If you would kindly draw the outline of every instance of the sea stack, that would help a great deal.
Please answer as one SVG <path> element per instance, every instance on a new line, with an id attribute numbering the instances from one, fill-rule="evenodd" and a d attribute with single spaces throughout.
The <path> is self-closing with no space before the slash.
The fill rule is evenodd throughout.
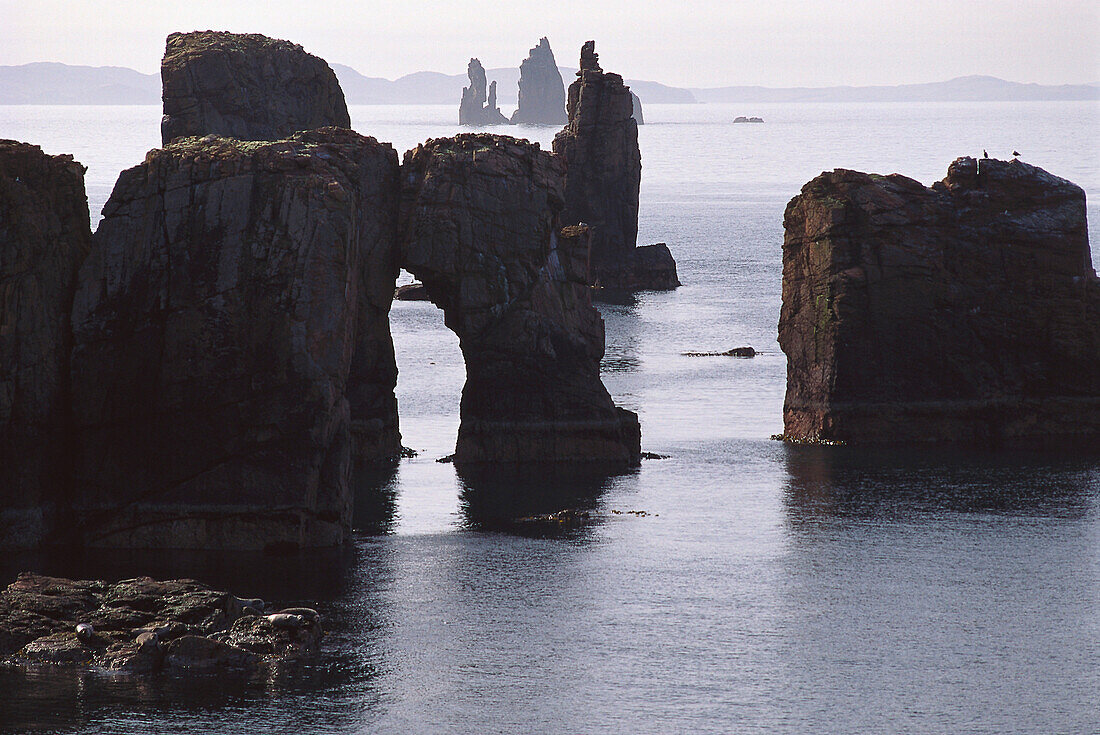
<path id="1" fill-rule="evenodd" d="M 520 68 L 518 107 L 510 119 L 513 124 L 530 124 L 563 125 L 567 122 L 565 87 L 547 38 L 543 36 L 537 46 L 531 49 L 527 58 L 521 63 Z"/>
<path id="2" fill-rule="evenodd" d="M 786 207 L 783 255 L 783 299 L 778 339 L 789 360 L 784 419 L 786 437 L 796 440 L 837 440 L 852 443 L 891 442 L 982 442 L 1100 436 L 1100 286 L 1091 262 L 1084 193 L 1080 187 L 1024 162 L 966 158 L 952 162 L 946 178 L 929 188 L 901 175 L 880 176 L 839 169 L 812 179 Z"/>
<path id="3" fill-rule="evenodd" d="M 565 207 L 562 217 L 566 224 L 586 224 L 591 230 L 591 275 L 594 284 L 610 288 L 636 290 L 649 289 L 665 290 L 679 286 L 675 264 L 666 246 L 636 247 L 641 173 L 641 160 L 632 94 L 620 75 L 602 72 L 592 40 L 582 46 L 578 78 L 569 86 L 567 111 L 569 122 L 553 141 L 553 149 L 566 163 Z M 645 268 L 638 268 L 639 261 L 645 263 Z"/>
<path id="4" fill-rule="evenodd" d="M 92 247 L 83 166 L 67 155 L 47 156 L 38 146 L 0 139 L 0 547 L 33 547 L 50 538 L 59 513 L 68 507 L 71 441 L 69 421 L 69 355 L 72 338 L 69 317 L 78 269 Z"/>
<path id="5" fill-rule="evenodd" d="M 459 121 L 460 125 L 482 126 L 508 124 L 509 120 L 500 112 L 496 102 L 496 81 L 487 86 L 485 70 L 477 58 L 471 58 L 468 67 L 469 87 L 464 87 L 460 104 Z"/>
<path id="6" fill-rule="evenodd" d="M 275 140 L 284 138 L 295 132 L 329 126 L 350 128 L 351 124 L 343 93 L 335 74 L 324 60 L 307 53 L 297 44 L 260 35 L 207 31 L 173 33 L 168 36 L 161 68 L 163 95 L 162 141 L 165 145 L 179 137 L 211 134 L 245 140 Z"/>
<path id="7" fill-rule="evenodd" d="M 616 407 L 598 375 L 604 348 L 603 320 L 591 303 L 587 275 L 589 245 L 586 227 L 561 228 L 564 176 L 561 159 L 526 141 L 485 134 L 467 134 L 429 141 L 406 154 L 402 167 L 402 266 L 421 279 L 432 301 L 443 310 L 446 324 L 459 336 L 467 370 L 455 464 L 593 461 L 621 466 L 636 465 L 640 459 L 640 431 L 636 414 Z"/>
<path id="8" fill-rule="evenodd" d="M 81 269 L 73 310 L 72 386 L 77 443 L 76 470 L 81 539 L 89 547 L 255 549 L 338 545 L 349 537 L 351 512 L 348 469 L 358 453 L 396 454 L 400 448 L 393 388 L 396 376 L 387 318 L 396 277 L 397 156 L 391 147 L 345 129 L 327 128 L 260 145 L 217 137 L 187 138 L 149 153 L 142 165 L 123 171 L 106 206 L 93 251 Z"/>
<path id="9" fill-rule="evenodd" d="M 632 116 L 638 125 L 644 125 L 644 116 L 641 101 L 637 94 L 631 92 L 632 104 Z"/>

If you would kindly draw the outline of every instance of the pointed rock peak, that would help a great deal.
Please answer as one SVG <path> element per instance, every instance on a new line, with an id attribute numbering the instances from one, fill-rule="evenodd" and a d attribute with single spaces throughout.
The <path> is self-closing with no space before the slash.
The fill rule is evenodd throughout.
<path id="1" fill-rule="evenodd" d="M 579 75 L 581 72 L 588 71 L 603 72 L 598 61 L 598 55 L 595 51 L 594 46 L 594 41 L 591 40 L 584 43 L 581 50 Z"/>

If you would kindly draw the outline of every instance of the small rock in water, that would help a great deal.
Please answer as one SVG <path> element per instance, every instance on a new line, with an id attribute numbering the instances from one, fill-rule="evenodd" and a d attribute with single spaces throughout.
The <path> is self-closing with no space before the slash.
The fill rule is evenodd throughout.
<path id="1" fill-rule="evenodd" d="M 696 357 L 719 356 L 729 356 L 734 357 L 749 358 L 753 357 L 757 354 L 754 348 L 750 346 L 745 346 L 741 347 L 735 347 L 723 352 L 693 352 L 691 351 L 682 353 L 683 356 Z"/>
<path id="2" fill-rule="evenodd" d="M 641 459 L 654 460 L 658 460 L 669 459 L 670 455 L 659 454 L 652 452 L 641 452 Z"/>

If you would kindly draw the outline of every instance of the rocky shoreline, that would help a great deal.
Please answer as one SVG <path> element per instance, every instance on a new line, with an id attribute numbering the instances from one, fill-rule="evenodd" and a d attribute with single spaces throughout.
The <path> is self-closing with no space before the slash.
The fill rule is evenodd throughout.
<path id="1" fill-rule="evenodd" d="M 58 665 L 137 674 L 169 673 L 185 675 L 230 674 L 250 675 L 290 662 L 316 657 L 324 634 L 320 616 L 310 608 L 295 608 L 273 611 L 260 599 L 243 599 L 189 579 L 157 581 L 147 576 L 110 583 L 102 580 L 73 580 L 23 572 L 0 593 L 0 663 L 12 666 Z"/>

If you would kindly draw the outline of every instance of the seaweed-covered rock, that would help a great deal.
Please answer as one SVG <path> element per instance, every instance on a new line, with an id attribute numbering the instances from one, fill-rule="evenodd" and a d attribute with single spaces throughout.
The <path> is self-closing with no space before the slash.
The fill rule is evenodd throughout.
<path id="1" fill-rule="evenodd" d="M 163 98 L 162 143 L 167 144 L 180 137 L 212 134 L 246 140 L 274 140 L 284 138 L 296 132 L 331 126 L 350 128 L 351 124 L 343 93 L 335 74 L 324 60 L 307 53 L 297 44 L 256 34 L 238 34 L 210 31 L 169 34 L 161 67 Z"/>
<path id="2" fill-rule="evenodd" d="M 537 46 L 530 50 L 528 58 L 523 61 L 520 66 L 518 105 L 511 118 L 512 124 L 531 124 L 562 125 L 567 123 L 565 87 L 547 38 L 543 36 Z"/>
<path id="3" fill-rule="evenodd" d="M 446 324 L 458 334 L 467 369 L 455 463 L 592 460 L 633 465 L 639 461 L 640 435 L 636 415 L 616 407 L 598 375 L 604 347 L 603 321 L 591 303 L 587 285 L 588 233 L 585 227 L 561 228 L 560 214 L 563 204 L 563 173 L 560 160 L 526 141 L 485 134 L 465 134 L 450 138 L 431 140 L 406 154 L 402 169 L 402 210 L 403 266 L 423 282 L 432 301 L 443 310 Z"/>
<path id="4" fill-rule="evenodd" d="M 952 163 L 945 179 L 929 188 L 901 175 L 880 176 L 844 170 L 824 173 L 808 183 L 786 208 L 783 256 L 783 300 L 778 339 L 789 360 L 784 419 L 787 439 L 857 442 L 912 441 L 991 441 L 1100 435 L 1100 284 L 1092 267 L 1083 190 L 1072 183 L 1021 161 L 961 158 Z"/>
<path id="5" fill-rule="evenodd" d="M 270 665 L 317 654 L 324 632 L 317 612 L 298 608 L 302 623 L 292 628 L 275 626 L 269 621 L 278 615 L 265 616 L 243 606 L 240 599 L 226 592 L 214 590 L 194 580 L 159 581 L 146 577 L 112 583 L 90 580 L 79 581 L 24 573 L 0 593 L 0 660 L 15 664 L 52 664 L 89 666 L 140 674 L 166 669 L 184 673 L 202 674 L 232 671 L 253 672 Z"/>
<path id="6" fill-rule="evenodd" d="M 675 263 L 666 245 L 656 246 L 641 254 L 637 246 L 641 160 L 632 94 L 620 75 L 602 71 L 592 40 L 582 46 L 579 76 L 569 87 L 567 108 L 569 123 L 553 140 L 553 149 L 566 163 L 565 207 L 561 220 L 566 224 L 585 223 L 591 230 L 591 277 L 594 284 L 610 288 L 635 290 L 676 288 L 679 284 Z"/>
<path id="7" fill-rule="evenodd" d="M 213 137 L 189 138 L 150 153 L 144 163 L 121 174 L 95 237 L 96 249 L 83 266 L 73 309 L 74 341 L 72 376 L 77 443 L 78 510 L 83 541 L 90 546 L 251 549 L 339 544 L 351 529 L 350 461 L 394 456 L 400 449 L 393 387 L 397 376 L 387 318 L 396 277 L 397 159 L 391 147 L 347 130 L 326 128 L 265 144 Z"/>
<path id="8" fill-rule="evenodd" d="M 84 182 L 84 167 L 68 155 L 48 156 L 38 146 L 0 139 L 0 547 L 33 547 L 48 539 L 54 530 L 57 512 L 68 504 L 71 442 L 69 421 L 68 379 L 71 336 L 69 313 L 76 285 L 76 275 L 92 244 Z"/>

